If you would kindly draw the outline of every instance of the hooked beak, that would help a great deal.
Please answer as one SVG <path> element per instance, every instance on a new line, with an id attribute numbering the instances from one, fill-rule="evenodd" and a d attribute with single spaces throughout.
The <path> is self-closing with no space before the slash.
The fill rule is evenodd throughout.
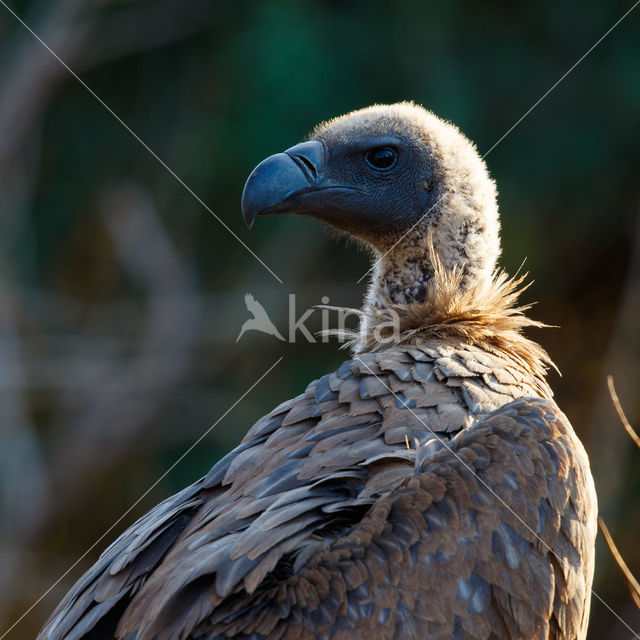
<path id="1" fill-rule="evenodd" d="M 320 189 L 327 188 L 322 186 L 326 163 L 326 152 L 324 144 L 319 141 L 311 141 L 298 144 L 283 152 L 270 156 L 259 164 L 250 175 L 245 185 L 242 196 L 242 214 L 247 225 L 250 229 L 257 215 L 275 215 L 283 213 L 294 213 L 300 205 L 298 196 Z"/>

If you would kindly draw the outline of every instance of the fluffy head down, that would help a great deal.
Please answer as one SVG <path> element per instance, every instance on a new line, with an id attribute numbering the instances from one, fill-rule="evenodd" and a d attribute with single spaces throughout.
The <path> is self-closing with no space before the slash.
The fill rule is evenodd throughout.
<path id="1" fill-rule="evenodd" d="M 460 286 L 469 289 L 490 278 L 499 254 L 499 224 L 495 185 L 475 147 L 456 127 L 410 101 L 395 104 L 370 106 L 318 125 L 309 138 L 325 143 L 329 154 L 328 165 L 336 164 L 335 171 L 357 173 L 350 150 L 355 149 L 359 152 L 375 144 L 396 143 L 401 149 L 397 167 L 365 183 L 368 191 L 374 190 L 379 201 L 378 217 L 391 220 L 392 224 L 344 226 L 343 230 L 368 244 L 373 250 L 376 258 L 369 302 L 381 305 L 385 296 L 396 302 L 424 299 L 424 285 L 433 274 L 428 252 L 429 237 L 445 270 L 458 269 L 461 274 Z"/>
<path id="2" fill-rule="evenodd" d="M 540 393 L 551 394 L 544 380 L 547 368 L 553 364 L 544 350 L 522 334 L 523 328 L 544 326 L 524 315 L 529 306 L 517 306 L 518 295 L 525 289 L 522 278 L 509 278 L 505 273 L 496 271 L 496 262 L 499 255 L 499 222 L 495 185 L 475 147 L 454 125 L 413 103 L 403 102 L 391 105 L 378 105 L 350 113 L 317 126 L 309 139 L 322 141 L 328 151 L 327 164 L 343 176 L 350 171 L 367 193 L 375 192 L 379 210 L 370 213 L 371 220 L 350 225 L 338 220 L 334 225 L 369 245 L 375 254 L 372 280 L 361 316 L 360 331 L 345 335 L 356 352 L 373 351 L 395 345 L 420 344 L 433 339 L 474 344 L 508 353 L 538 380 Z M 398 150 L 398 161 L 391 170 L 368 179 L 355 159 L 373 147 L 391 144 Z"/>

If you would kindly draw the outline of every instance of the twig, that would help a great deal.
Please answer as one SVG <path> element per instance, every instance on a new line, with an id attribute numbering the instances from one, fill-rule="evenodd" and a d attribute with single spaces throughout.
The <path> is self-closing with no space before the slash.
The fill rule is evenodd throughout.
<path id="1" fill-rule="evenodd" d="M 628 588 L 636 606 L 640 609 L 640 585 L 630 570 L 622 557 L 613 540 L 611 535 L 602 518 L 598 516 L 598 525 L 608 547 L 612 555 L 623 575 L 627 583 Z"/>
<path id="2" fill-rule="evenodd" d="M 613 377 L 610 373 L 607 377 L 607 382 L 612 401 L 620 419 L 627 432 L 636 445 L 640 448 L 640 438 L 629 422 L 619 400 L 614 384 Z"/>
<path id="3" fill-rule="evenodd" d="M 612 556 L 623 575 L 627 584 L 630 594 L 636 606 L 640 609 L 640 585 L 627 565 L 615 544 L 611 535 L 602 518 L 598 516 L 598 525 Z M 640 447 L 640 439 L 637 434 L 631 426 L 622 407 L 614 385 L 613 376 L 609 374 L 607 377 L 607 382 L 611 399 L 621 421 L 627 432 L 638 447 Z"/>

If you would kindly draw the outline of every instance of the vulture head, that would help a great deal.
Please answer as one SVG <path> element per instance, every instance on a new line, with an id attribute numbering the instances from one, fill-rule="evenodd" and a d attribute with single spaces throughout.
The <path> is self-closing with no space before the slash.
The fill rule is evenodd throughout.
<path id="1" fill-rule="evenodd" d="M 254 169 L 246 183 L 242 199 L 243 217 L 250 228 L 257 216 L 291 213 L 308 215 L 321 220 L 370 248 L 374 255 L 373 277 L 368 297 L 370 303 L 380 307 L 386 299 L 399 304 L 424 301 L 428 282 L 433 275 L 431 244 L 444 268 L 462 273 L 460 287 L 471 289 L 491 278 L 499 252 L 499 226 L 495 185 L 475 147 L 453 124 L 444 121 L 418 105 L 403 102 L 390 105 L 377 105 L 353 112 L 318 125 L 308 140 L 267 158 Z"/>

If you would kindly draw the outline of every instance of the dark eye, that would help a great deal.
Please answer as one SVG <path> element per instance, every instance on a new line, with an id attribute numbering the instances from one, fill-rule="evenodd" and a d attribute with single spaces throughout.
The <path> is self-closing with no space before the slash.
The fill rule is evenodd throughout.
<path id="1" fill-rule="evenodd" d="M 367 163 L 375 169 L 380 170 L 386 170 L 391 168 L 396 163 L 397 157 L 397 153 L 394 148 L 385 146 L 386 147 L 378 147 L 368 150 L 365 156 Z"/>

